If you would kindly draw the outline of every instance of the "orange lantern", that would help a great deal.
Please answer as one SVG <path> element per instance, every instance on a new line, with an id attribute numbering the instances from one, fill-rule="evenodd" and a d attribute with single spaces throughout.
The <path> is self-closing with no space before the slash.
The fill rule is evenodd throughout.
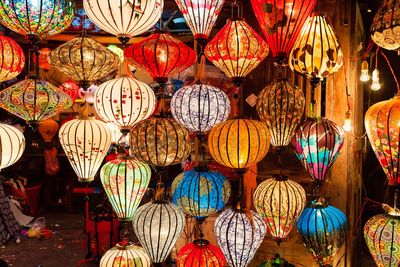
<path id="1" fill-rule="evenodd" d="M 21 47 L 12 39 L 4 36 L 0 34 L 0 75 L 0 82 L 10 80 L 14 78 L 21 73 L 24 67 L 25 63 L 25 58 L 24 53 Z"/>
<path id="2" fill-rule="evenodd" d="M 58 88 L 70 96 L 74 104 L 75 100 L 79 97 L 80 90 L 80 86 L 73 81 L 74 80 L 69 79 L 60 85 Z"/>
<path id="3" fill-rule="evenodd" d="M 55 135 L 56 135 L 59 128 L 59 127 L 58 123 L 54 120 L 50 118 L 43 121 L 39 124 L 38 130 L 40 134 L 46 143 L 48 143 L 52 142 L 53 139 Z"/>
<path id="4" fill-rule="evenodd" d="M 48 48 L 43 48 L 39 50 L 39 68 L 40 68 L 47 71 L 48 70 L 52 67 L 51 66 L 48 61 L 48 55 L 50 54 L 51 50 Z M 33 57 L 33 61 L 36 65 L 36 57 Z"/>

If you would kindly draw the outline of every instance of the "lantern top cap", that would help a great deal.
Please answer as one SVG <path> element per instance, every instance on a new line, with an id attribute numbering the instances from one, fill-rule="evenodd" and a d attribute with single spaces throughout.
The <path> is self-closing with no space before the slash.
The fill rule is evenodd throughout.
<path id="1" fill-rule="evenodd" d="M 398 208 L 394 208 L 387 204 L 382 204 L 382 208 L 386 211 L 389 216 L 398 218 L 399 216 L 400 218 L 400 210 Z"/>
<path id="2" fill-rule="evenodd" d="M 193 244 L 196 246 L 201 248 L 202 247 L 209 245 L 210 242 L 208 240 L 204 239 L 197 239 L 193 241 Z"/>
<path id="3" fill-rule="evenodd" d="M 319 209 L 326 208 L 328 206 L 328 202 L 324 197 L 320 197 L 316 199 L 312 201 L 311 200 L 310 207 L 313 208 Z"/>
<path id="4" fill-rule="evenodd" d="M 135 246 L 134 245 L 132 242 L 125 240 L 123 241 L 122 241 L 116 244 L 117 249 L 120 250 L 126 250 L 131 247 Z"/>

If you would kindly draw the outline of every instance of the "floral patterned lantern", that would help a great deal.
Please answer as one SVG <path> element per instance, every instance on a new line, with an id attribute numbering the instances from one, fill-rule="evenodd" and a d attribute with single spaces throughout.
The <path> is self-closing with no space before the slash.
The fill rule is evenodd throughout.
<path id="1" fill-rule="evenodd" d="M 132 244 L 128 242 L 120 242 L 114 247 L 107 251 L 102 257 L 100 261 L 100 267 L 151 267 L 151 261 L 148 255 L 143 248 Z"/>
<path id="2" fill-rule="evenodd" d="M 0 68 L 0 82 L 10 80 L 16 77 L 21 73 L 24 67 L 25 63 L 25 58 L 24 53 L 21 47 L 12 39 L 4 36 L 0 34 L 0 63 L 1 61 Z"/>
<path id="3" fill-rule="evenodd" d="M 392 50 L 397 50 L 400 46 L 400 32 L 399 34 L 400 26 L 400 1 L 394 0 L 384 0 L 381 5 L 379 9 L 375 15 L 370 29 L 371 33 L 371 39 L 379 46 L 385 49 Z"/>
<path id="4" fill-rule="evenodd" d="M 194 266 L 199 267 L 222 267 L 226 266 L 226 261 L 221 249 L 217 246 L 210 244 L 208 240 L 199 239 L 182 247 L 177 256 L 177 267 L 190 267 Z"/>
<path id="5" fill-rule="evenodd" d="M 76 84 L 73 80 L 68 80 L 64 82 L 58 87 L 58 88 L 64 92 L 71 97 L 72 101 L 75 102 L 75 101 L 79 96 L 80 86 Z"/>
<path id="6" fill-rule="evenodd" d="M 24 151 L 25 147 L 25 139 L 23 134 L 20 130 L 13 126 L 1 123 L 0 124 L 0 171 L 12 165 L 18 161 L 21 157 Z"/>

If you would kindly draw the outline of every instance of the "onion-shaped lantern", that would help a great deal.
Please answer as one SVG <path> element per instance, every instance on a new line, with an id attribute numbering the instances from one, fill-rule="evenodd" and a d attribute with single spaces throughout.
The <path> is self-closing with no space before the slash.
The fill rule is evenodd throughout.
<path id="1" fill-rule="evenodd" d="M 35 79 L 26 79 L 5 89 L 0 92 L 0 107 L 13 114 L 23 119 L 32 125 L 36 125 L 41 121 L 53 116 L 62 111 L 72 106 L 72 101 L 69 96 L 47 81 Z"/>
<path id="2" fill-rule="evenodd" d="M 400 46 L 400 12 L 399 14 L 400 6 L 400 1 L 394 0 L 384 0 L 375 15 L 370 29 L 371 33 L 371 39 L 379 46 L 385 49 L 392 50 L 397 50 Z"/>
<path id="3" fill-rule="evenodd" d="M 290 54 L 289 61 L 289 65 L 291 69 L 312 79 L 316 83 L 327 76 L 336 72 L 341 68 L 344 62 L 344 57 L 335 33 L 327 18 L 322 15 L 315 14 L 310 17 L 305 24 Z"/>
<path id="4" fill-rule="evenodd" d="M 61 90 L 71 97 L 72 101 L 75 102 L 75 101 L 79 96 L 80 88 L 81 87 L 77 84 L 72 80 L 68 80 L 64 82 L 57 88 Z"/>
<path id="5" fill-rule="evenodd" d="M 71 165 L 78 177 L 78 180 L 82 182 L 88 182 L 93 181 L 98 170 L 111 144 L 111 134 L 105 122 L 97 120 L 92 117 L 87 118 L 83 117 L 69 121 L 62 125 L 59 131 L 59 135 L 60 143 Z"/>
<path id="6" fill-rule="evenodd" d="M 201 1 L 195 0 L 175 0 L 178 6 L 194 36 L 195 39 L 208 39 L 212 29 L 214 26 L 219 14 L 221 11 L 224 4 L 225 0 L 205 0 Z"/>
<path id="7" fill-rule="evenodd" d="M 188 157 L 191 151 L 191 142 L 187 130 L 181 126 L 174 120 L 170 118 L 161 118 L 154 117 L 141 121 L 132 128 L 130 135 L 131 153 L 138 160 L 153 166 L 163 167 L 180 163 Z"/>
<path id="8" fill-rule="evenodd" d="M 231 110 L 229 97 L 220 89 L 209 85 L 201 84 L 195 84 L 193 85 L 183 87 L 174 94 L 171 100 L 171 112 L 173 117 L 183 126 L 191 131 L 202 133 L 206 132 L 216 125 L 227 120 Z"/>
<path id="9" fill-rule="evenodd" d="M 285 0 L 281 1 L 273 0 L 251 0 L 252 6 L 270 49 L 275 60 L 283 64 L 287 59 L 292 48 L 306 20 L 311 13 L 316 3 L 316 0 Z"/>
<path id="10" fill-rule="evenodd" d="M 217 172 L 211 172 L 204 170 L 195 168 L 194 170 L 184 172 L 177 176 L 174 180 L 171 187 L 173 203 L 182 209 L 182 211 L 199 219 L 202 219 L 211 215 L 223 209 L 228 201 L 231 193 L 231 189 L 229 181 L 221 174 Z"/>
<path id="11" fill-rule="evenodd" d="M 24 67 L 25 63 L 25 58 L 24 53 L 21 47 L 12 39 L 4 36 L 0 34 L 0 63 L 1 61 L 0 68 L 0 82 L 10 80 L 16 77 L 21 73 Z"/>
<path id="12" fill-rule="evenodd" d="M 326 202 L 320 199 L 311 202 L 308 207 L 306 207 L 300 216 L 297 222 L 297 227 L 300 238 L 307 251 L 313 256 L 320 266 L 332 266 L 335 257 L 342 246 L 345 240 L 347 224 L 347 220 L 345 214 L 340 210 L 330 205 L 327 205 Z"/>
<path id="13" fill-rule="evenodd" d="M 230 78 L 239 84 L 243 79 L 247 75 L 256 68 L 269 53 L 269 49 L 267 44 L 257 32 L 251 28 L 249 24 L 244 19 L 236 18 L 228 21 L 228 22 L 207 45 L 204 52 L 207 58 Z"/>
<path id="14" fill-rule="evenodd" d="M 217 267 L 226 267 L 226 261 L 221 249 L 217 246 L 210 244 L 208 240 L 198 239 L 191 243 L 189 243 L 181 248 L 181 249 L 178 253 L 176 261 L 177 267 L 194 267 L 192 266 L 201 267 L 210 267 L 208 266 Z"/>
<path id="15" fill-rule="evenodd" d="M 25 147 L 25 139 L 23 134 L 20 130 L 15 127 L 6 124 L 0 123 L 0 171 L 12 165 L 18 161 L 22 155 L 24 151 Z"/>
<path id="16" fill-rule="evenodd" d="M 119 242 L 116 246 L 105 252 L 100 261 L 100 267 L 151 267 L 151 261 L 148 255 L 143 248 L 132 244 L 128 242 Z"/>
<path id="17" fill-rule="evenodd" d="M 126 156 L 120 156 L 120 157 L 107 163 L 101 168 L 100 175 L 101 181 L 110 202 L 120 221 L 132 221 L 134 215 L 145 193 L 150 181 L 151 175 L 150 167 L 146 164 L 132 159 Z"/>
<path id="18" fill-rule="evenodd" d="M 319 183 L 323 182 L 330 167 L 336 160 L 343 145 L 344 141 L 344 130 L 334 122 L 323 117 L 321 118 L 307 118 L 299 127 L 292 139 L 292 144 L 294 147 L 296 155 L 315 183 Z"/>
<path id="19" fill-rule="evenodd" d="M 268 152 L 270 144 L 270 136 L 267 128 L 264 123 L 256 120 L 244 119 L 231 119 L 214 127 L 210 132 L 208 138 L 208 145 L 210 154 L 217 163 L 230 168 L 243 169 L 251 166 L 262 160 Z"/>
<path id="20" fill-rule="evenodd" d="M 305 99 L 302 90 L 298 87 L 291 84 L 288 80 L 283 79 L 274 82 L 262 90 L 258 97 L 257 106 L 257 112 L 261 121 L 265 122 L 269 130 L 271 137 L 271 145 L 278 148 L 289 145 L 292 136 L 301 120 L 304 111 L 305 103 Z"/>
<path id="21" fill-rule="evenodd" d="M 276 177 L 266 180 L 259 184 L 254 193 L 253 200 L 256 211 L 262 216 L 266 223 L 268 232 L 279 243 L 288 235 L 304 208 L 306 203 L 306 193 L 302 186 L 284 176 L 276 176 Z"/>
<path id="22" fill-rule="evenodd" d="M 151 258 L 154 263 L 161 263 L 165 261 L 175 244 L 185 225 L 185 217 L 182 211 L 177 208 L 173 204 L 158 200 L 153 202 L 147 203 L 138 208 L 133 220 L 133 229 L 140 242 Z"/>
<path id="23" fill-rule="evenodd" d="M 129 60 L 132 65 L 149 73 L 156 82 L 165 82 L 168 78 L 180 73 L 194 64 L 196 60 L 196 55 L 192 49 L 179 40 L 171 36 L 169 33 L 161 31 L 156 31 L 142 41 L 132 45 L 127 48 L 124 53 L 125 57 Z"/>
<path id="24" fill-rule="evenodd" d="M 250 216 L 244 212 L 237 211 L 232 209 L 225 209 L 217 218 L 215 222 L 214 229 L 217 241 L 224 254 L 229 265 L 233 267 L 244 267 L 249 264 L 263 240 L 266 233 L 266 227 L 264 222 L 258 214 L 252 211 Z M 251 221 L 249 218 L 251 215 Z"/>
<path id="25" fill-rule="evenodd" d="M 57 133 L 59 129 L 59 125 L 54 119 L 50 118 L 40 122 L 38 129 L 39 132 L 46 144 L 47 143 L 51 143 L 54 137 Z"/>

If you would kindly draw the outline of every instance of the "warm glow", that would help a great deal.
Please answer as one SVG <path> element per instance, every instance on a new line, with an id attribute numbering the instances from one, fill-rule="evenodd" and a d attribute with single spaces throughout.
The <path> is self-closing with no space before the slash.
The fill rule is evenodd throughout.
<path id="1" fill-rule="evenodd" d="M 151 261 L 148 255 L 143 248 L 132 244 L 128 242 L 121 242 L 114 247 L 107 251 L 105 253 L 101 258 L 99 267 L 142 267 L 151 267 Z"/>
<path id="2" fill-rule="evenodd" d="M 389 0 L 385 0 L 381 2 L 380 7 L 376 13 L 370 28 L 371 35 L 371 39 L 379 46 L 385 49 L 392 50 L 398 50 L 400 46 L 400 35 L 398 34 L 400 30 L 400 15 L 399 11 L 400 7 L 398 1 Z"/>
<path id="3" fill-rule="evenodd" d="M 23 134 L 20 130 L 13 126 L 6 124 L 0 123 L 0 171 L 12 165 L 18 161 L 21 157 L 25 149 L 25 139 Z"/>
<path id="4" fill-rule="evenodd" d="M 217 246 L 210 244 L 209 241 L 203 239 L 201 240 L 198 239 L 193 242 L 189 243 L 182 247 L 178 253 L 176 261 L 177 267 L 226 267 L 226 261 L 221 249 Z"/>
<path id="5" fill-rule="evenodd" d="M 378 69 L 374 69 L 373 73 L 372 74 L 372 79 L 371 90 L 376 91 L 380 90 L 381 88 L 380 79 L 379 74 L 380 74 Z"/>
<path id="6" fill-rule="evenodd" d="M 24 67 L 25 63 L 25 58 L 24 53 L 21 47 L 12 39 L 4 36 L 0 34 L 0 81 L 1 82 L 13 79 L 18 76 L 17 75 L 21 73 Z"/>
<path id="7" fill-rule="evenodd" d="M 349 132 L 351 132 L 352 128 L 351 112 L 349 111 L 347 111 L 345 115 L 345 118 L 343 126 L 344 131 Z"/>
<path id="8" fill-rule="evenodd" d="M 361 68 L 361 72 L 360 81 L 365 82 L 369 81 L 370 79 L 369 70 L 369 66 L 368 62 L 364 60 L 362 63 Z"/>

